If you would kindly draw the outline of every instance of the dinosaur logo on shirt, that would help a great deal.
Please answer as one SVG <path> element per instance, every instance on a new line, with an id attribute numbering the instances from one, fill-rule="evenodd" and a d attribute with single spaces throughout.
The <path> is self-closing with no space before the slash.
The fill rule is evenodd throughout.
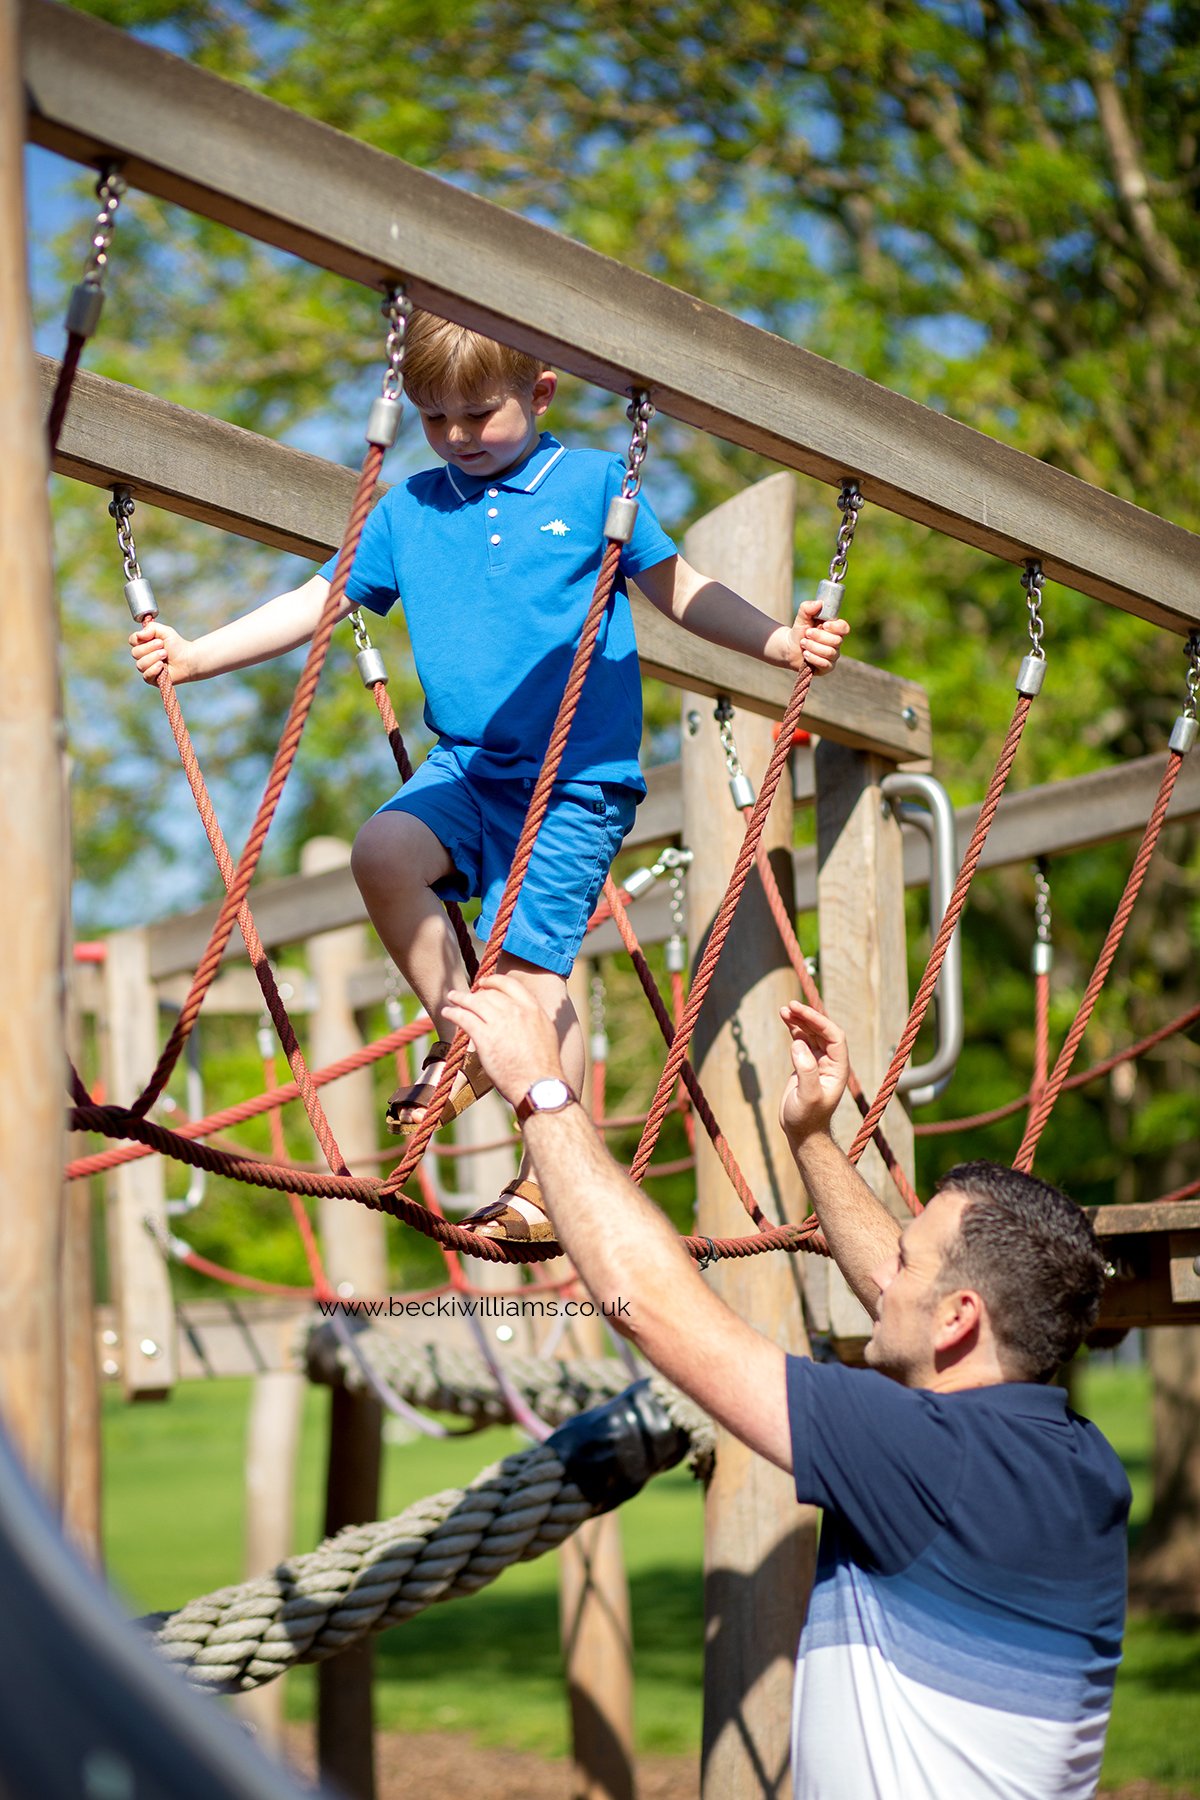
<path id="1" fill-rule="evenodd" d="M 560 538 L 568 534 L 570 528 L 567 523 L 560 518 L 556 518 L 541 526 L 540 531 L 549 533 Z"/>

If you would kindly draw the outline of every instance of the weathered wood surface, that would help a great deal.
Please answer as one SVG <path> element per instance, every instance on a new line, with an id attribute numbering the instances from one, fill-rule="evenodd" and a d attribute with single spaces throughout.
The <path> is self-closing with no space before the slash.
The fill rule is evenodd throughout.
<path id="1" fill-rule="evenodd" d="M 130 183 L 373 287 L 403 276 L 414 301 L 529 350 L 619 394 L 644 384 L 664 412 L 827 482 L 855 474 L 869 500 L 1011 561 L 1040 554 L 1048 577 L 1181 632 L 1200 624 L 1200 544 L 1191 534 L 940 414 L 448 183 L 52 0 L 26 0 L 22 10 L 29 135 L 36 143 L 89 164 L 119 155 Z"/>
<path id="2" fill-rule="evenodd" d="M 353 471 L 96 375 L 79 374 L 54 466 L 58 473 L 107 489 L 121 481 L 138 500 L 314 560 L 323 560 L 339 546 L 357 482 Z M 814 684 L 807 710 L 809 728 L 837 740 L 880 749 L 903 761 L 930 754 L 928 704 L 921 686 L 846 657 L 832 676 Z M 728 693 L 739 708 L 781 716 L 793 686 L 789 674 L 751 657 L 720 649 L 680 629 L 651 606 L 635 588 L 631 595 L 643 673 L 709 693 Z M 58 365 L 42 357 L 39 372 L 47 405 Z"/>

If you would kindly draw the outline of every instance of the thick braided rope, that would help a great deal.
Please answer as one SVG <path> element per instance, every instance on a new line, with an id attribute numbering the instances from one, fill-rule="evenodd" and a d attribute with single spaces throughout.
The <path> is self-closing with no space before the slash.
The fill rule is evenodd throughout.
<path id="1" fill-rule="evenodd" d="M 403 784 L 411 780 L 414 770 L 384 681 L 372 682 L 371 691 Z M 478 960 L 472 940 L 459 906 L 451 899 L 443 899 L 443 905 L 456 937 L 469 980 L 473 982 L 478 970 Z"/>
<path id="2" fill-rule="evenodd" d="M 677 1102 L 683 1123 L 689 1151 L 695 1152 L 695 1123 L 693 1110 L 685 1082 L 681 1080 L 677 1092 Z M 682 972 L 672 968 L 669 973 L 672 1000 L 671 1021 L 674 1030 L 678 1030 L 683 1014 L 686 998 Z"/>
<path id="3" fill-rule="evenodd" d="M 1084 1070 L 1070 1076 L 1062 1083 L 1060 1092 L 1074 1091 L 1103 1076 L 1122 1063 L 1134 1060 L 1167 1039 L 1200 1020 L 1200 1002 L 1152 1033 Z M 999 1107 L 973 1115 L 949 1120 L 926 1122 L 913 1127 L 917 1135 L 939 1135 L 991 1125 L 1024 1109 L 1036 1098 L 1036 1088 L 1032 1089 Z"/>
<path id="4" fill-rule="evenodd" d="M 185 1139 L 207 1138 L 227 1128 L 281 1107 L 300 1097 L 296 1082 L 289 1082 L 197 1120 L 190 1120 L 175 1127 L 175 1136 Z M 319 1087 L 370 1064 L 424 1034 L 429 1028 L 429 1022 L 422 1017 L 387 1034 L 375 1043 L 362 1048 L 310 1074 L 313 1085 Z M 73 1181 L 155 1153 L 153 1148 L 144 1144 L 132 1143 L 74 1160 L 65 1167 L 65 1178 Z M 85 1091 L 75 1096 L 77 1104 L 93 1106 L 92 1098 Z M 255 1160 L 263 1160 L 257 1152 L 242 1150 L 243 1154 Z"/>
<path id="5" fill-rule="evenodd" d="M 807 663 L 798 674 L 747 830 L 724 897 L 714 919 L 706 945 L 695 972 L 683 1016 L 668 1054 L 629 1175 L 639 1183 L 651 1156 L 671 1101 L 697 1020 L 754 859 L 776 791 L 791 750 L 792 737 L 806 700 L 814 674 Z"/>
<path id="6" fill-rule="evenodd" d="M 546 812 L 618 570 L 622 544 L 607 539 L 588 611 L 545 753 L 543 764 L 532 794 L 491 934 L 477 972 L 476 982 L 490 976 L 496 968 L 540 827 Z M 440 1079 L 401 1160 L 384 1183 L 383 1193 L 392 1194 L 405 1184 L 436 1130 L 455 1079 L 465 1062 L 469 1046 L 468 1035 L 459 1028 L 455 1035 Z"/>
<path id="7" fill-rule="evenodd" d="M 425 1409 L 469 1418 L 479 1425 L 502 1423 L 509 1418 L 509 1406 L 495 1371 L 476 1353 L 436 1344 L 417 1344 L 378 1327 L 357 1331 L 355 1343 L 362 1360 L 405 1399 Z M 630 1369 L 617 1357 L 567 1359 L 506 1354 L 499 1360 L 507 1381 L 542 1419 L 556 1426 L 595 1405 L 624 1391 L 630 1383 Z M 703 1473 L 715 1450 L 715 1431 L 709 1415 L 666 1379 L 649 1371 L 653 1393 L 672 1422 L 688 1433 L 691 1444 L 688 1462 L 694 1473 Z M 323 1324 L 310 1331 L 305 1350 L 308 1377 L 312 1382 L 362 1391 L 367 1381 L 360 1360 Z"/>
<path id="8" fill-rule="evenodd" d="M 680 1076 L 735 1192 L 750 1217 L 761 1226 L 766 1221 L 721 1129 L 690 1061 L 685 1058 L 680 1067 Z M 665 1043 L 670 1049 L 676 1034 L 676 1027 L 666 1007 L 615 885 L 609 876 L 604 884 L 606 900 L 624 946 L 630 957 Z M 648 1166 L 642 1172 L 643 1181 L 652 1171 Z"/>
<path id="9" fill-rule="evenodd" d="M 1130 875 L 1079 1008 L 1048 1080 L 1031 1108 L 1029 1120 L 1013 1166 L 1027 1173 L 1032 1167 L 1038 1141 L 1053 1108 L 1087 1026 L 1133 910 L 1158 840 L 1183 759 L 1181 752 L 1169 751 L 1160 789 Z"/>
<path id="10" fill-rule="evenodd" d="M 195 1685 L 217 1692 L 244 1692 L 264 1684 L 297 1663 L 323 1660 L 442 1601 L 479 1591 L 511 1564 L 555 1548 L 592 1515 L 593 1509 L 567 1477 L 555 1452 L 541 1444 L 486 1469 L 466 1488 L 449 1490 L 422 1500 L 392 1519 L 349 1527 L 310 1553 L 294 1557 L 258 1579 L 198 1598 L 175 1613 L 150 1617 L 156 1648 Z"/>
<path id="11" fill-rule="evenodd" d="M 756 866 L 772 918 L 776 926 L 782 945 L 808 1004 L 823 1013 L 825 1009 L 819 990 L 797 938 L 793 919 L 780 891 L 765 846 L 760 842 L 756 856 Z M 873 1140 L 897 1189 L 912 1214 L 922 1211 L 922 1203 L 881 1128 L 877 1127 L 873 1135 Z M 847 1088 L 861 1115 L 865 1117 L 869 1108 L 865 1093 L 852 1066 L 848 1070 Z"/>
<path id="12" fill-rule="evenodd" d="M 910 1008 L 909 1016 L 889 1068 L 848 1153 L 852 1165 L 860 1159 L 894 1092 L 927 1011 L 953 933 L 959 921 L 988 832 L 1000 802 L 1032 703 L 1032 696 L 1019 693 L 1013 717 L 957 879 L 931 950 L 929 961 Z"/>
<path id="13" fill-rule="evenodd" d="M 236 916 L 256 978 L 316 1139 L 329 1167 L 339 1173 L 347 1170 L 311 1075 L 247 901 L 243 900 Z M 237 872 L 217 818 L 178 700 L 176 688 L 164 666 L 158 681 L 164 707 L 194 801 L 226 891 L 232 887 Z"/>
<path id="14" fill-rule="evenodd" d="M 230 936 L 253 877 L 271 823 L 294 760 L 322 670 L 364 524 L 369 511 L 384 452 L 378 445 L 368 446 L 334 576 L 293 700 L 257 813 L 206 948 L 170 1037 L 145 1089 L 133 1106 L 143 1117 L 162 1092 L 194 1024 L 205 995 L 216 974 Z"/>
<path id="15" fill-rule="evenodd" d="M 67 411 L 76 373 L 86 339 L 82 334 L 68 330 L 65 352 L 59 365 L 52 402 L 47 421 L 48 456 L 52 461 L 56 451 Z"/>

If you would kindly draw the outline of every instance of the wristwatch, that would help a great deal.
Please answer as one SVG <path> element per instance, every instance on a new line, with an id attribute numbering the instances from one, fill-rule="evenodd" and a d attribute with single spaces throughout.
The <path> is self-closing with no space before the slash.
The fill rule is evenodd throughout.
<path id="1" fill-rule="evenodd" d="M 578 1097 L 562 1078 L 548 1077 L 535 1081 L 514 1109 L 517 1122 L 523 1125 L 533 1113 L 553 1113 L 565 1110 L 568 1106 L 578 1103 Z"/>

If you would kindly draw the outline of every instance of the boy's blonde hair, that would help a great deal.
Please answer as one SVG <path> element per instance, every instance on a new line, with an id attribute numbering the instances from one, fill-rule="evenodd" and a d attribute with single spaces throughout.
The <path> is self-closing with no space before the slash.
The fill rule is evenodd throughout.
<path id="1" fill-rule="evenodd" d="M 529 395 L 546 365 L 540 358 L 518 351 L 474 331 L 416 308 L 409 319 L 405 339 L 403 382 L 405 392 L 414 405 L 425 410 L 435 410 L 449 395 L 468 402 L 483 400 L 498 387 Z"/>

